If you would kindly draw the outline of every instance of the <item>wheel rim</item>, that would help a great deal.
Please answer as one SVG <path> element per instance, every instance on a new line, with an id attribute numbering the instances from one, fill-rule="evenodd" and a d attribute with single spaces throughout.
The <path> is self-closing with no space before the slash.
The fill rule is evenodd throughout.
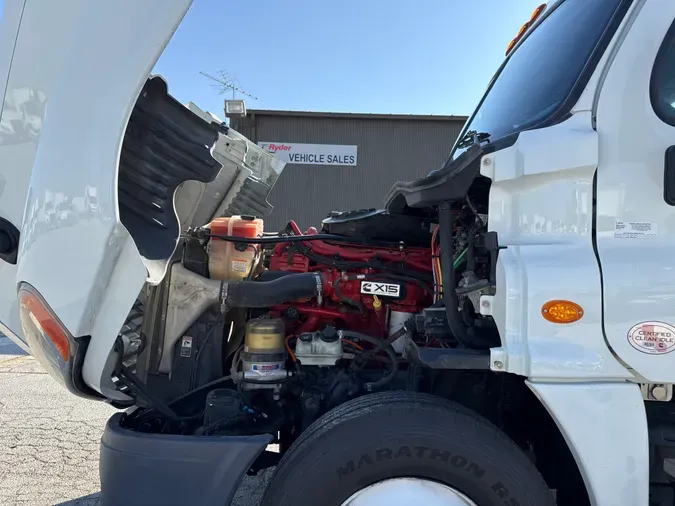
<path id="1" fill-rule="evenodd" d="M 440 483 L 416 478 L 395 478 L 376 483 L 353 494 L 342 506 L 409 506 L 413 504 L 428 506 L 476 506 L 476 504 L 460 492 Z"/>

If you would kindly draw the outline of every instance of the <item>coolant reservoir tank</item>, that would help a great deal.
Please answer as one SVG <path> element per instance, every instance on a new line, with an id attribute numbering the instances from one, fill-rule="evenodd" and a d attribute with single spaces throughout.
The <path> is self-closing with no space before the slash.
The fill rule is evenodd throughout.
<path id="1" fill-rule="evenodd" d="M 255 268 L 260 256 L 257 252 L 260 246 L 252 244 L 245 245 L 212 237 L 209 242 L 208 248 L 210 277 L 214 279 L 227 280 L 241 280 L 246 278 L 251 270 Z M 263 220 L 248 216 L 219 217 L 212 221 L 209 226 L 212 235 L 232 236 L 250 239 L 262 236 L 264 229 Z"/>

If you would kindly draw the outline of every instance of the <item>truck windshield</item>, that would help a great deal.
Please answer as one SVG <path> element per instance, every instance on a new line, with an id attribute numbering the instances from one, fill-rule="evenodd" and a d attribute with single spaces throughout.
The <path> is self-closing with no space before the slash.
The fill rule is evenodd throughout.
<path id="1" fill-rule="evenodd" d="M 613 18 L 624 0 L 562 0 L 522 42 L 508 58 L 492 80 L 485 95 L 456 143 L 451 156 L 455 158 L 465 150 L 470 131 L 479 134 L 479 139 L 494 142 L 512 134 L 536 127 L 548 120 L 565 114 L 570 111 L 561 110 L 575 90 L 582 89 L 586 84 L 581 77 L 586 74 L 588 79 L 593 69 L 588 72 L 592 54 L 601 41 Z M 575 104 L 568 103 L 569 109 Z"/>

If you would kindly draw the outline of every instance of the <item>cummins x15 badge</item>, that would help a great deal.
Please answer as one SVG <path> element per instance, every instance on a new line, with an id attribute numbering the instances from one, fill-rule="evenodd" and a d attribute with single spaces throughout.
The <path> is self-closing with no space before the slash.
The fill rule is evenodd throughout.
<path id="1" fill-rule="evenodd" d="M 361 286 L 361 294 L 375 295 L 383 297 L 391 297 L 398 298 L 401 294 L 401 287 L 399 284 L 385 283 L 373 281 L 362 281 Z"/>
<path id="2" fill-rule="evenodd" d="M 637 350 L 643 353 L 656 355 L 669 353 L 675 350 L 675 327 L 667 323 L 652 321 L 638 323 L 630 329 L 627 336 L 629 343 Z"/>

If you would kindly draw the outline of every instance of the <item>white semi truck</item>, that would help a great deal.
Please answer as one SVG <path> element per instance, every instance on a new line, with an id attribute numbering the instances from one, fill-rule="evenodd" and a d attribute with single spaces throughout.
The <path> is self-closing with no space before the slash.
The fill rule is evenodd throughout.
<path id="1" fill-rule="evenodd" d="M 380 210 L 334 212 L 318 227 L 303 231 L 292 221 L 281 231 L 264 230 L 268 193 L 284 167 L 277 159 L 193 104 L 183 105 L 171 97 L 166 81 L 150 73 L 192 0 L 6 0 L 0 26 L 0 312 L 4 332 L 31 353 L 70 392 L 121 408 L 106 425 L 101 444 L 100 469 L 103 505 L 228 505 L 244 474 L 277 465 L 262 502 L 266 506 L 458 505 L 469 506 L 673 506 L 675 502 L 675 185 L 675 2 L 671 0 L 557 0 L 538 8 L 508 48 L 507 54 L 444 164 L 422 179 L 394 184 Z M 487 17 L 475 26 L 476 37 L 500 20 Z M 467 41 L 462 50 L 481 54 Z"/>

